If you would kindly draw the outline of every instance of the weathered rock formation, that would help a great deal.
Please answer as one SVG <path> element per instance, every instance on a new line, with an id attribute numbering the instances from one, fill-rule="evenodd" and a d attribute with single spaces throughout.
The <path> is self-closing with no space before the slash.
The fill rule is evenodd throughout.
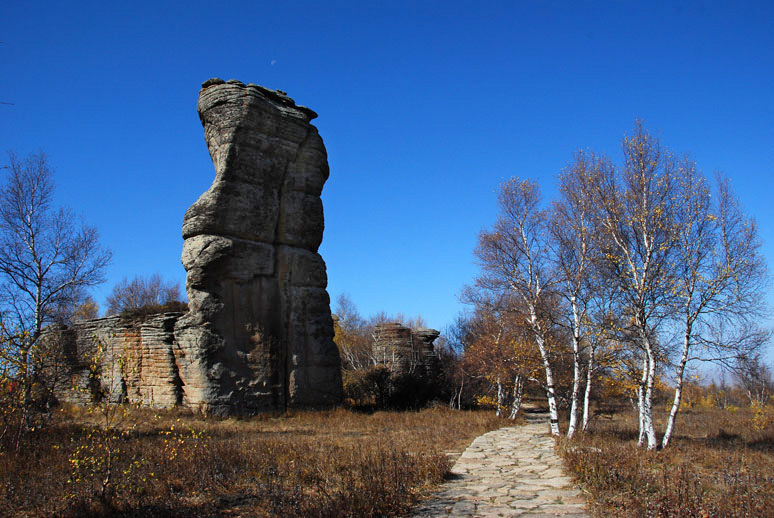
<path id="1" fill-rule="evenodd" d="M 182 260 L 187 273 L 186 287 L 190 311 L 175 324 L 175 337 L 185 360 L 181 362 L 181 377 L 186 384 L 184 404 L 219 414 L 236 404 L 249 411 L 277 410 L 289 407 L 331 405 L 341 401 L 340 359 L 334 342 L 325 264 L 317 252 L 322 239 L 324 223 L 320 194 L 329 173 L 325 148 L 316 128 L 309 123 L 317 114 L 296 104 L 283 93 L 236 81 L 208 80 L 199 95 L 198 110 L 216 172 L 212 186 L 186 211 L 183 226 L 184 241 Z"/>
<path id="2" fill-rule="evenodd" d="M 157 408 L 169 408 L 182 403 L 183 385 L 175 355 L 176 344 L 173 337 L 174 324 L 183 313 L 162 313 L 156 315 L 132 317 L 118 316 L 76 322 L 70 327 L 53 326 L 47 329 L 43 340 L 57 340 L 55 350 L 59 353 L 47 367 L 48 372 L 52 374 L 54 393 L 59 399 L 84 404 L 103 397 L 112 402 L 127 401 Z"/>
<path id="3" fill-rule="evenodd" d="M 90 344 L 100 343 L 108 349 L 127 352 L 127 362 L 140 366 L 140 375 L 124 374 L 116 390 L 113 380 L 115 358 L 105 357 L 99 370 L 112 399 L 123 398 L 160 407 L 178 404 L 209 413 L 252 413 L 298 407 L 320 407 L 340 403 L 342 396 L 340 360 L 334 341 L 325 263 L 317 252 L 323 233 L 323 210 L 320 194 L 329 174 L 326 151 L 316 128 L 309 122 L 317 115 L 310 109 L 296 105 L 286 94 L 251 84 L 213 79 L 204 82 L 197 106 L 216 174 L 212 186 L 189 208 L 184 217 L 182 262 L 187 274 L 188 313 L 153 317 L 140 324 L 126 324 L 123 320 L 101 319 L 78 324 L 74 329 L 57 331 L 78 359 Z M 84 374 L 83 366 L 73 359 L 72 378 Z"/>
<path id="4" fill-rule="evenodd" d="M 437 381 L 440 373 L 440 365 L 437 353 L 434 348 L 433 342 L 440 334 L 438 330 L 423 328 L 411 329 L 399 323 L 387 323 L 376 326 L 374 332 L 373 355 L 376 362 L 388 366 L 393 375 L 412 374 L 431 383 Z"/>

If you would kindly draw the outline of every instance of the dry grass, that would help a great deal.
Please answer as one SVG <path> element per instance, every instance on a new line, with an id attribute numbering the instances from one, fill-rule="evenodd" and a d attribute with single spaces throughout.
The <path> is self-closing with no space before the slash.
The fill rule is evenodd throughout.
<path id="1" fill-rule="evenodd" d="M 741 409 L 735 412 L 717 409 L 705 409 L 682 413 L 678 418 L 677 434 L 669 448 L 658 452 L 648 452 L 636 446 L 637 428 L 636 414 L 630 413 L 617 415 L 611 420 L 596 421 L 591 434 L 560 443 L 560 450 L 567 463 L 591 498 L 596 516 L 627 517 L 631 516 L 686 517 L 770 517 L 774 509 L 774 409 L 761 410 Z"/>
<path id="2" fill-rule="evenodd" d="M 247 419 L 208 420 L 196 416 L 135 410 L 123 417 L 117 431 L 108 434 L 99 426 L 100 418 L 78 409 L 62 410 L 51 425 L 31 434 L 20 453 L 0 453 L 0 514 L 17 516 L 150 516 L 361 517 L 400 516 L 444 477 L 450 466 L 449 451 L 461 452 L 473 437 L 504 424 L 487 412 L 458 412 L 440 408 L 413 412 L 382 412 L 362 414 L 339 410 Z M 108 457 L 111 465 L 107 485 Z"/>

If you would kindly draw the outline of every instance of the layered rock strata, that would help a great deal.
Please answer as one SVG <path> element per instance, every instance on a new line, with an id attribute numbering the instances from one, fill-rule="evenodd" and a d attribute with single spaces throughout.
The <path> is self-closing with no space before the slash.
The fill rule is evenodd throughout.
<path id="1" fill-rule="evenodd" d="M 316 128 L 309 123 L 317 115 L 280 92 L 241 82 L 212 79 L 202 85 L 197 106 L 216 174 L 212 186 L 189 208 L 184 217 L 182 262 L 186 271 L 189 311 L 137 318 L 115 317 L 80 322 L 69 328 L 49 328 L 46 339 L 64 353 L 62 364 L 47 369 L 56 379 L 56 393 L 61 399 L 84 403 L 102 397 L 160 407 L 179 405 L 212 414 L 250 413 L 284 410 L 293 407 L 320 407 L 338 404 L 342 398 L 340 359 L 335 345 L 325 263 L 317 252 L 324 228 L 321 192 L 329 173 L 326 150 Z"/>
<path id="2" fill-rule="evenodd" d="M 399 323 L 385 323 L 375 327 L 374 332 L 373 355 L 377 363 L 388 366 L 391 372 L 396 375 L 407 374 L 413 374 L 432 382 L 437 380 L 440 373 L 440 364 L 433 343 L 440 334 L 438 330 L 423 328 L 411 329 Z"/>
<path id="3" fill-rule="evenodd" d="M 54 394 L 61 400 L 84 404 L 103 399 L 116 403 L 124 401 L 157 408 L 169 408 L 182 403 L 183 386 L 175 353 L 174 328 L 175 322 L 183 313 L 163 313 L 144 317 L 129 318 L 118 316 L 76 322 L 70 327 L 49 327 L 42 340 L 50 342 L 55 341 L 55 351 L 59 352 L 47 368 L 47 374 L 51 375 Z"/>
<path id="4" fill-rule="evenodd" d="M 197 105 L 216 175 L 212 186 L 189 208 L 184 217 L 182 262 L 187 272 L 188 313 L 176 322 L 174 334 L 183 358 L 180 374 L 185 384 L 183 404 L 215 413 L 227 412 L 235 405 L 248 412 L 337 404 L 342 398 L 339 354 L 334 343 L 325 264 L 317 251 L 322 239 L 324 225 L 321 192 L 329 173 L 326 150 L 316 128 L 309 123 L 317 114 L 296 104 L 283 93 L 239 82 L 214 79 L 204 82 Z"/>

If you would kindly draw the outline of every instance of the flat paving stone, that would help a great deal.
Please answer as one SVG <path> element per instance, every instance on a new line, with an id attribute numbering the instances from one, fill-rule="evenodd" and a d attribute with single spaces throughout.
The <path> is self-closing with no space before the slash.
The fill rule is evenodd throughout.
<path id="1" fill-rule="evenodd" d="M 453 479 L 445 483 L 435 495 L 418 508 L 412 518 L 459 518 L 534 517 L 590 518 L 585 507 L 585 500 L 565 472 L 561 460 L 554 450 L 554 443 L 549 433 L 549 420 L 547 414 L 529 414 L 526 425 L 503 428 L 477 437 L 459 458 L 451 471 Z"/>

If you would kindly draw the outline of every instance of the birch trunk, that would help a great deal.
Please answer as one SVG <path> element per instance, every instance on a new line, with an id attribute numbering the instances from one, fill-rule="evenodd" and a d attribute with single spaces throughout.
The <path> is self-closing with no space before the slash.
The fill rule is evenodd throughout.
<path id="1" fill-rule="evenodd" d="M 461 411 L 461 398 L 464 387 L 464 382 L 465 378 L 463 377 L 461 382 L 460 389 L 458 394 L 457 403 L 457 409 Z"/>
<path id="2" fill-rule="evenodd" d="M 662 441 L 661 448 L 666 448 L 670 442 L 678 412 L 680 407 L 685 371 L 688 360 L 688 355 L 690 348 L 690 340 L 691 332 L 689 326 L 684 337 L 684 343 L 680 362 L 678 367 L 675 392 L 673 402 L 668 419 L 666 429 Z"/>
<path id="3" fill-rule="evenodd" d="M 595 352 L 593 346 L 589 350 L 589 357 L 587 365 L 586 381 L 586 385 L 584 393 L 583 415 L 582 422 L 582 431 L 587 433 L 588 429 L 590 416 L 590 402 L 594 365 L 594 354 Z"/>
<path id="4" fill-rule="evenodd" d="M 538 345 L 543 363 L 546 377 L 546 388 L 549 407 L 551 435 L 560 436 L 558 414 L 555 394 L 555 390 L 553 373 L 542 336 L 541 337 L 537 337 Z"/>
<path id="5" fill-rule="evenodd" d="M 644 418 L 645 412 L 644 408 L 645 388 L 647 381 L 648 364 L 647 357 L 643 358 L 641 381 L 638 387 L 638 403 L 637 407 L 638 411 L 639 426 L 638 445 L 641 446 L 644 444 L 645 434 Z"/>
<path id="6" fill-rule="evenodd" d="M 514 420 L 520 410 L 522 402 L 523 396 L 524 378 L 520 375 L 516 375 L 514 379 L 513 400 L 511 406 L 511 411 L 508 419 Z"/>
<path id="7" fill-rule="evenodd" d="M 580 320 L 575 297 L 571 297 L 571 302 L 573 314 L 573 329 L 572 336 L 573 358 L 573 381 L 571 399 L 571 404 L 567 437 L 572 438 L 576 432 L 578 416 L 578 398 L 579 392 L 581 371 L 579 353 L 580 355 L 580 339 L 579 332 Z"/>
<path id="8" fill-rule="evenodd" d="M 498 376 L 496 383 L 497 388 L 496 409 L 496 416 L 500 417 L 502 412 L 502 403 L 504 394 L 503 393 L 503 389 L 500 378 Z"/>
<path id="9" fill-rule="evenodd" d="M 558 414 L 555 394 L 554 377 L 547 350 L 545 346 L 545 342 L 538 323 L 537 316 L 534 306 L 530 305 L 529 309 L 530 313 L 531 325 L 541 357 L 544 368 L 546 380 L 546 389 L 549 408 L 550 420 L 550 429 L 553 436 L 560 436 Z"/>
<path id="10" fill-rule="evenodd" d="M 647 450 L 657 450 L 658 444 L 654 426 L 652 410 L 653 392 L 655 381 L 655 372 L 656 364 L 655 355 L 649 339 L 646 339 L 647 357 L 648 368 L 647 373 L 647 382 L 645 390 L 643 410 L 643 424 L 644 432 L 647 438 Z"/>

